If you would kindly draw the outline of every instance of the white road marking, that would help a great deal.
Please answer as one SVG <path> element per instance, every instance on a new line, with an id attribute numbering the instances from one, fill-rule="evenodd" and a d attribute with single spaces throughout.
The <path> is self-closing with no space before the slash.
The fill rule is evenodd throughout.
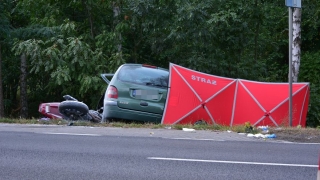
<path id="1" fill-rule="evenodd" d="M 168 138 L 166 139 L 180 140 L 193 140 L 208 141 L 226 141 L 224 140 L 210 139 L 204 139 L 190 138 Z"/>
<path id="2" fill-rule="evenodd" d="M 295 142 L 285 141 L 279 140 L 273 141 L 275 140 L 268 140 L 266 141 L 260 141 L 262 142 L 278 143 L 291 144 L 295 144 L 310 145 L 320 145 L 320 143 L 311 143 Z M 181 140 L 192 140 L 207 141 L 233 141 L 232 139 L 226 140 L 211 139 L 189 138 L 164 138 L 166 139 Z M 242 141 L 241 139 L 238 141 Z M 255 141 L 258 142 L 259 142 L 259 141 Z"/>
<path id="3" fill-rule="evenodd" d="M 40 134 L 44 134 L 59 135 L 68 135 L 83 136 L 100 136 L 102 135 L 96 134 L 86 134 L 72 133 L 55 133 L 47 132 L 43 132 Z"/>
<path id="4" fill-rule="evenodd" d="M 310 145 L 320 145 L 320 143 L 310 143 L 296 142 L 292 142 L 284 141 L 280 143 L 294 144 Z"/>
<path id="5" fill-rule="evenodd" d="M 148 157 L 147 159 L 155 160 L 159 160 L 176 161 L 180 161 L 197 162 L 201 162 L 218 163 L 236 164 L 240 164 L 257 165 L 263 165 L 276 166 L 280 166 L 297 167 L 310 167 L 314 168 L 318 167 L 318 165 L 314 165 L 298 164 L 291 164 L 273 163 L 268 163 L 256 162 L 252 162 L 234 161 L 230 161 L 212 160 L 208 160 L 194 159 L 190 159 L 172 158 L 154 157 Z"/>
<path id="6" fill-rule="evenodd" d="M 275 140 L 277 139 L 273 140 L 275 141 L 271 140 L 265 142 L 276 143 L 290 144 L 294 144 L 309 145 L 320 145 L 320 143 L 310 143 L 298 142 L 294 142 L 282 140 Z"/>

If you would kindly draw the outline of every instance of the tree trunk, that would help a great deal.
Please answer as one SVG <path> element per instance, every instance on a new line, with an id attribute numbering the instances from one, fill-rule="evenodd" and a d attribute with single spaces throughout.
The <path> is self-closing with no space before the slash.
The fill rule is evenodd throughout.
<path id="1" fill-rule="evenodd" d="M 294 82 L 298 82 L 299 69 L 300 65 L 301 47 L 301 9 L 299 8 L 294 8 L 293 11 L 293 33 L 292 52 L 292 81 Z"/>
<path id="2" fill-rule="evenodd" d="M 23 118 L 27 118 L 28 116 L 28 111 L 27 94 L 27 60 L 26 55 L 24 52 L 21 56 L 21 66 L 20 71 L 21 69 L 20 84 L 20 103 L 21 107 L 20 112 L 20 117 Z"/>
<path id="3" fill-rule="evenodd" d="M 260 23 L 260 19 L 257 18 L 256 21 L 255 33 L 254 42 L 255 46 L 254 47 L 254 58 L 256 64 L 258 61 L 258 43 L 259 33 Z M 258 8 L 258 0 L 256 0 L 255 3 L 255 8 Z"/>
<path id="4" fill-rule="evenodd" d="M 1 43 L 0 46 L 0 118 L 1 118 L 5 116 L 4 113 L 4 104 L 3 93 L 2 78 L 2 60 L 1 47 Z"/>
<path id="5" fill-rule="evenodd" d="M 93 23 L 93 19 L 92 15 L 90 11 L 92 8 L 89 8 L 88 4 L 83 0 L 82 0 L 82 4 L 86 10 L 87 12 L 88 19 L 90 24 L 91 38 L 94 38 L 95 37 Z"/>
<path id="6" fill-rule="evenodd" d="M 116 25 L 121 21 L 119 20 L 121 11 L 120 8 L 119 2 L 113 2 L 113 9 L 115 21 L 114 22 L 114 26 L 118 26 Z M 122 37 L 120 32 L 116 33 L 118 34 L 119 41 L 117 47 L 118 45 L 118 53 L 120 53 L 121 55 L 122 49 Z M 120 56 L 121 58 L 123 57 L 121 56 Z"/>

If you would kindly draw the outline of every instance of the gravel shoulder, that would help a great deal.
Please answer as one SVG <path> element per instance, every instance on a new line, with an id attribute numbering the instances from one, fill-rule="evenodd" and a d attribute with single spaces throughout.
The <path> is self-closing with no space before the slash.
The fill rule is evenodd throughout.
<path id="1" fill-rule="evenodd" d="M 281 140 L 293 142 L 310 143 L 320 143 L 320 129 L 318 128 L 274 128 L 270 129 L 270 132 L 275 134 L 276 136 L 276 140 Z"/>

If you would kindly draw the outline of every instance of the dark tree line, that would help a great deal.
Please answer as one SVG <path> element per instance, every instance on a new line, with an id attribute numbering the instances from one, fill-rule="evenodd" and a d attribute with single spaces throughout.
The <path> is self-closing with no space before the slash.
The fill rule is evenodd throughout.
<path id="1" fill-rule="evenodd" d="M 22 117 L 27 118 L 38 117 L 38 104 L 44 102 L 61 101 L 64 94 L 70 94 L 94 108 L 106 86 L 99 74 L 113 72 L 123 63 L 147 63 L 167 68 L 170 62 L 207 73 L 228 77 L 270 82 L 288 82 L 288 9 L 283 1 L 245 0 L 147 0 L 82 0 L 74 1 L 52 0 L 0 0 L 0 117 Z M 310 82 L 311 94 L 307 124 L 311 126 L 320 125 L 320 20 L 320 2 L 316 0 L 304 0 L 301 12 L 301 61 L 298 82 Z"/>

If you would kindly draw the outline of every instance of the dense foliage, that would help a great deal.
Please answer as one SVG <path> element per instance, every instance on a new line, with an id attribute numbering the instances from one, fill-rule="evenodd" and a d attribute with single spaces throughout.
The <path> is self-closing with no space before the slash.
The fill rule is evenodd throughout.
<path id="1" fill-rule="evenodd" d="M 272 82 L 288 82 L 288 9 L 282 1 L 246 0 L 115 0 L 74 0 L 70 1 L 58 0 L 0 0 L 0 56 L 3 93 L 3 101 L 5 116 L 19 117 L 20 91 L 19 81 L 20 71 L 20 54 L 27 54 L 28 72 L 27 78 L 29 117 L 38 117 L 38 106 L 40 102 L 61 101 L 64 94 L 70 94 L 86 103 L 93 109 L 101 95 L 105 91 L 106 85 L 99 75 L 103 73 L 114 72 L 117 67 L 123 63 L 146 63 L 168 68 L 169 62 L 175 63 L 195 70 L 226 77 Z M 320 125 L 320 91 L 319 87 L 320 61 L 320 2 L 316 0 L 304 0 L 302 12 L 302 51 L 299 81 L 310 82 L 311 92 L 310 104 L 307 122 L 309 126 Z"/>

